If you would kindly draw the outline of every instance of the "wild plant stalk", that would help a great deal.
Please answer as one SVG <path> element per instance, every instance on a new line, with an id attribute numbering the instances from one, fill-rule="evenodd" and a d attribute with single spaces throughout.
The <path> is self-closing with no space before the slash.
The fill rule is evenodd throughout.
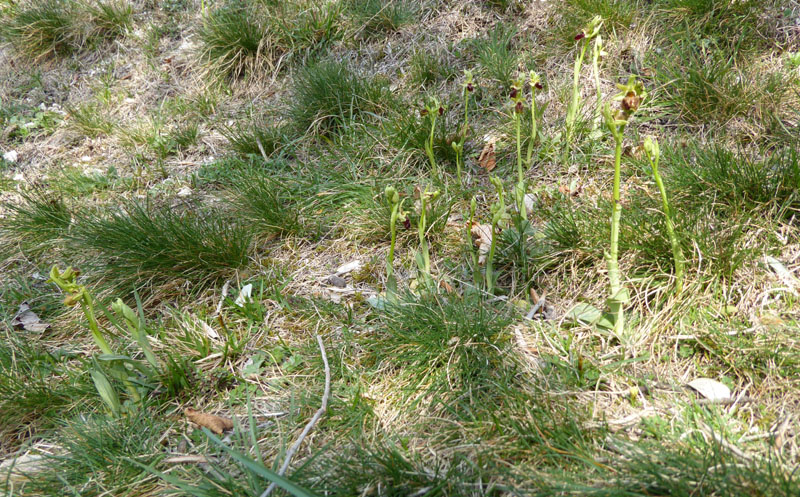
<path id="1" fill-rule="evenodd" d="M 443 115 L 444 111 L 444 107 L 439 102 L 437 98 L 432 98 L 423 110 L 423 116 L 429 116 L 431 123 L 430 133 L 428 139 L 425 143 L 425 150 L 429 160 L 434 178 L 438 180 L 439 179 L 438 168 L 435 158 L 434 151 L 434 136 L 437 117 Z"/>
<path id="2" fill-rule="evenodd" d="M 148 363 L 152 366 L 153 370 L 157 371 L 159 366 L 154 353 L 147 338 L 143 323 L 144 318 L 140 300 L 137 293 L 136 295 L 138 306 L 139 314 L 136 313 L 119 298 L 112 304 L 112 308 L 118 315 L 122 317 L 129 331 L 136 341 L 142 350 Z"/>
<path id="3" fill-rule="evenodd" d="M 431 274 L 431 270 L 429 248 L 426 237 L 427 225 L 427 211 L 429 202 L 434 202 L 440 194 L 439 190 L 432 192 L 426 190 L 420 194 L 420 212 L 418 224 L 418 234 L 420 247 L 416 259 L 425 284 L 429 290 L 434 288 Z"/>
<path id="4" fill-rule="evenodd" d="M 510 95 L 509 95 L 512 102 L 512 114 L 514 122 L 516 138 L 517 166 L 517 182 L 514 188 L 514 196 L 517 209 L 521 219 L 527 220 L 527 214 L 524 202 L 525 191 L 524 174 L 521 147 L 521 116 L 524 109 L 524 100 L 522 84 L 522 80 L 520 78 L 513 80 Z"/>
<path id="5" fill-rule="evenodd" d="M 469 106 L 469 95 L 474 91 L 473 78 L 473 73 L 469 70 L 464 70 L 465 81 L 462 85 L 463 87 L 464 109 L 464 123 L 457 139 L 451 144 L 456 154 L 456 158 L 457 176 L 460 184 L 463 186 L 462 171 L 463 153 L 463 149 L 468 131 L 469 127 L 469 116 L 468 112 Z"/>
<path id="6" fill-rule="evenodd" d="M 79 304 L 88 322 L 89 328 L 93 336 L 95 342 L 104 354 L 112 355 L 113 353 L 99 327 L 94 311 L 92 299 L 85 286 L 76 283 L 76 279 L 79 273 L 69 266 L 63 273 L 54 265 L 50 272 L 50 277 L 49 281 L 56 284 L 67 295 L 63 303 L 67 306 L 72 307 Z"/>
<path id="7" fill-rule="evenodd" d="M 465 235 L 466 241 L 470 254 L 470 258 L 472 263 L 473 281 L 477 289 L 480 285 L 481 277 L 480 279 L 479 256 L 474 245 L 472 235 L 472 228 L 475 224 L 475 218 L 477 207 L 477 202 L 474 196 L 473 196 L 470 202 L 470 215 L 469 222 L 466 226 Z"/>
<path id="8" fill-rule="evenodd" d="M 629 299 L 627 289 L 622 287 L 618 260 L 619 230 L 622 207 L 620 195 L 621 160 L 624 131 L 630 117 L 638 108 L 646 94 L 641 83 L 636 81 L 634 76 L 630 76 L 627 85 L 617 85 L 621 91 L 614 100 L 621 100 L 621 110 L 613 112 L 607 102 L 604 108 L 605 123 L 614 138 L 615 146 L 610 243 L 609 251 L 604 254 L 607 262 L 610 286 L 610 296 L 608 302 L 611 320 L 614 326 L 613 331 L 618 338 L 622 338 L 624 331 L 624 319 L 623 306 Z"/>
<path id="9" fill-rule="evenodd" d="M 609 251 L 605 255 L 607 263 L 610 286 L 610 295 L 608 302 L 612 321 L 614 325 L 613 330 L 617 337 L 621 337 L 624 329 L 624 322 L 623 305 L 628 301 L 627 293 L 621 286 L 621 280 L 618 261 L 619 228 L 622 208 L 620 201 L 620 184 L 623 131 L 627 121 L 615 118 L 608 103 L 605 105 L 604 112 L 607 127 L 614 137 L 615 143 L 614 170 L 610 243 Z"/>
<path id="10" fill-rule="evenodd" d="M 599 68 L 599 59 L 607 54 L 603 51 L 603 43 L 601 35 L 597 35 L 594 42 L 592 55 L 593 67 L 593 73 L 596 90 L 596 109 L 593 129 L 597 129 L 602 120 L 602 92 L 600 83 Z"/>
<path id="11" fill-rule="evenodd" d="M 529 83 L 531 87 L 531 116 L 530 139 L 528 143 L 526 162 L 528 168 L 532 167 L 532 158 L 534 145 L 538 135 L 536 101 L 536 90 L 539 90 L 543 88 L 540 77 L 535 71 L 530 71 L 529 76 Z"/>
<path id="12" fill-rule="evenodd" d="M 571 100 L 567 110 L 565 125 L 565 136 L 563 158 L 563 163 L 566 167 L 569 157 L 569 153 L 572 143 L 577 115 L 580 102 L 580 91 L 579 86 L 580 74 L 584 58 L 591 39 L 597 36 L 604 20 L 599 16 L 595 16 L 578 35 L 574 36 L 576 41 L 582 41 L 580 50 L 576 56 L 573 72 L 573 84 Z"/>
<path id="13" fill-rule="evenodd" d="M 491 231 L 491 239 L 490 248 L 486 262 L 486 270 L 485 274 L 486 284 L 486 289 L 488 294 L 492 295 L 494 291 L 494 287 L 495 279 L 493 271 L 493 262 L 496 245 L 496 234 L 498 227 L 508 219 L 504 197 L 504 188 L 501 180 L 495 176 L 489 179 L 498 191 L 498 202 L 494 203 L 490 208 L 490 212 L 492 216 Z"/>
<path id="14" fill-rule="evenodd" d="M 79 285 L 76 281 L 78 273 L 69 266 L 63 273 L 54 265 L 50 272 L 50 282 L 55 283 L 61 290 L 67 294 L 63 304 L 71 307 L 79 304 L 88 322 L 89 328 L 97 345 L 105 355 L 112 356 L 113 352 L 102 333 L 95 315 L 93 299 L 84 285 Z M 110 399 L 117 399 L 116 395 L 104 374 L 100 370 L 92 372 L 92 376 L 99 393 L 116 414 L 119 410 L 119 402 Z M 137 405 L 141 403 L 141 397 L 137 389 L 128 377 L 129 373 L 123 364 L 118 364 L 112 369 L 122 381 L 130 397 Z"/>
<path id="15" fill-rule="evenodd" d="M 396 189 L 388 185 L 385 190 L 386 197 L 391 206 L 390 229 L 391 240 L 389 253 L 387 259 L 387 297 L 392 298 L 396 297 L 397 287 L 397 283 L 393 271 L 393 265 L 396 242 L 397 224 L 398 221 L 402 222 L 406 220 L 406 215 L 402 208 L 403 200 L 401 200 Z"/>
<path id="16" fill-rule="evenodd" d="M 684 268 L 684 258 L 680 244 L 674 229 L 673 218 L 669 204 L 667 194 L 662 180 L 658 170 L 660 154 L 660 148 L 657 140 L 647 137 L 644 142 L 644 150 L 647 155 L 650 162 L 654 178 L 661 195 L 667 232 L 669 237 L 673 256 L 675 271 L 675 288 L 677 294 L 682 291 Z"/>

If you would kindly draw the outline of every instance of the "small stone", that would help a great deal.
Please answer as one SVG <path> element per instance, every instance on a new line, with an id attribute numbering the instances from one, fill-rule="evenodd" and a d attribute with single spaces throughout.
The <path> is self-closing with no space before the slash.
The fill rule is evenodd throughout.
<path id="1" fill-rule="evenodd" d="M 15 163 L 18 159 L 18 152 L 14 150 L 10 150 L 10 151 L 4 153 L 3 156 L 3 160 L 10 163 Z"/>
<path id="2" fill-rule="evenodd" d="M 361 267 L 361 263 L 359 260 L 355 260 L 342 265 L 337 269 L 335 274 L 338 276 L 354 271 L 358 271 Z"/>
<path id="3" fill-rule="evenodd" d="M 328 283 L 332 285 L 333 286 L 340 288 L 345 288 L 346 286 L 346 280 L 343 278 L 339 276 L 335 275 L 331 275 L 328 279 Z"/>
<path id="4" fill-rule="evenodd" d="M 177 196 L 182 197 L 187 197 L 191 195 L 192 194 L 192 190 L 188 186 L 184 186 L 177 192 Z"/>

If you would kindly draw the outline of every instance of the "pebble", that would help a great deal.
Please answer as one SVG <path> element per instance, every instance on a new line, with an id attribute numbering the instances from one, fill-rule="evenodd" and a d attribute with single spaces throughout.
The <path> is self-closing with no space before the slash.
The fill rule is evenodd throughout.
<path id="1" fill-rule="evenodd" d="M 3 160 L 10 163 L 15 163 L 18 159 L 18 152 L 14 150 L 10 150 L 10 151 L 4 153 L 3 156 Z"/>

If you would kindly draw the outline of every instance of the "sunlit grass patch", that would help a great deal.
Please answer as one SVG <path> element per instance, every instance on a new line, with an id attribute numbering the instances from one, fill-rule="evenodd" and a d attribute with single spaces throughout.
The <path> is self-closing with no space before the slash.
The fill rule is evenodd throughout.
<path id="1" fill-rule="evenodd" d="M 326 60 L 309 65 L 301 70 L 292 83 L 293 97 L 288 113 L 298 131 L 303 132 L 310 130 L 326 133 L 334 132 L 344 124 L 346 120 L 360 117 L 379 108 L 388 95 L 386 82 L 375 76 L 364 76 L 357 73 L 344 62 Z"/>
<path id="2" fill-rule="evenodd" d="M 374 353 L 387 371 L 394 371 L 401 379 L 403 395 L 418 402 L 421 396 L 434 395 L 449 399 L 462 396 L 471 398 L 498 378 L 503 367 L 508 339 L 504 332 L 510 318 L 504 311 L 474 297 L 459 297 L 455 295 L 432 295 L 418 297 L 406 296 L 396 304 L 388 305 L 380 320 L 385 327 L 385 335 L 376 342 Z"/>
<path id="3" fill-rule="evenodd" d="M 76 375 L 66 367 L 67 361 L 79 357 L 75 351 L 65 347 L 50 351 L 29 337 L 23 338 L 19 334 L 26 331 L 12 330 L 0 340 L 0 427 L 0 444 L 5 449 L 22 445 L 31 437 L 58 425 L 65 413 L 75 412 L 88 398 L 97 397 L 89 376 Z"/>
<path id="4" fill-rule="evenodd" d="M 218 7 L 209 10 L 202 19 L 197 31 L 202 46 L 200 57 L 210 70 L 235 77 L 241 76 L 245 73 L 256 69 L 271 55 L 268 43 L 268 33 L 264 23 L 263 15 L 256 6 L 237 0 L 231 0 Z"/>
<path id="5" fill-rule="evenodd" d="M 117 211 L 108 213 L 96 212 L 82 214 L 69 238 L 80 249 L 73 251 L 73 256 L 87 264 L 97 277 L 117 287 L 130 291 L 137 287 L 187 280 L 202 287 L 247 264 L 251 238 L 250 231 L 222 213 L 205 211 L 201 208 L 181 212 L 166 206 L 157 206 L 147 202 L 127 202 Z"/>
<path id="6" fill-rule="evenodd" d="M 133 8 L 126 3 L 116 0 L 91 0 L 84 2 L 72 0 L 48 0 L 38 1 L 28 0 L 10 8 L 0 20 L 0 37 L 11 43 L 19 53 L 35 59 L 57 54 L 65 54 L 83 49 L 88 45 L 122 36 L 132 25 Z"/>
<path id="7" fill-rule="evenodd" d="M 22 202 L 8 202 L 3 206 L 10 211 L 10 216 L 4 220 L 0 229 L 0 250 L 6 251 L 15 245 L 20 247 L 23 251 L 36 255 L 53 248 L 60 238 L 65 235 L 71 223 L 72 213 L 60 196 L 47 194 L 44 190 L 34 190 L 26 193 L 21 193 Z"/>
<path id="8" fill-rule="evenodd" d="M 379 0 L 345 0 L 345 7 L 356 25 L 365 38 L 376 37 L 381 34 L 393 32 L 414 21 L 417 11 L 415 3 L 404 0 L 390 0 L 386 2 Z"/>
<path id="9" fill-rule="evenodd" d="M 657 78 L 664 86 L 664 102 L 675 108 L 684 119 L 691 122 L 725 124 L 734 118 L 743 117 L 757 123 L 767 122 L 771 116 L 780 116 L 791 97 L 792 81 L 797 79 L 783 73 L 761 68 L 755 64 L 736 61 L 729 52 L 717 47 L 705 49 L 698 45 L 698 40 L 680 40 L 664 51 L 663 55 L 656 57 Z M 682 63 L 675 64 L 676 59 Z"/>
<path id="10" fill-rule="evenodd" d="M 111 418 L 100 415 L 91 415 L 62 421 L 62 425 L 56 438 L 63 450 L 63 454 L 45 458 L 45 471 L 23 487 L 23 495 L 66 494 L 77 488 L 81 488 L 84 495 L 97 495 L 107 492 L 117 494 L 151 491 L 157 489 L 157 484 L 142 467 L 135 463 L 150 464 L 164 458 L 162 436 L 169 425 L 153 413 L 142 411 L 130 417 Z"/>
<path id="11" fill-rule="evenodd" d="M 703 203 L 713 204 L 716 210 L 724 209 L 730 212 L 757 211 L 765 212 L 780 206 L 792 207 L 795 212 L 800 206 L 800 157 L 797 151 L 790 148 L 773 149 L 762 157 L 751 152 L 728 150 L 718 145 L 702 146 L 695 143 L 688 147 L 672 147 L 666 159 L 671 168 L 668 182 L 673 190 L 680 195 L 683 205 Z"/>

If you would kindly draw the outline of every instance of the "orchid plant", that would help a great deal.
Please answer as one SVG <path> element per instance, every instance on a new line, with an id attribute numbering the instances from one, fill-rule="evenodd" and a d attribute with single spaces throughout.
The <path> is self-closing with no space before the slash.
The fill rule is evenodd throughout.
<path id="1" fill-rule="evenodd" d="M 583 29 L 579 34 L 575 36 L 575 40 L 582 45 L 576 56 L 573 72 L 573 84 L 571 100 L 567 110 L 565 125 L 565 134 L 563 162 L 566 165 L 572 143 L 578 110 L 580 105 L 580 95 L 579 82 L 581 69 L 590 41 L 596 37 L 599 33 L 603 23 L 603 19 L 599 16 L 595 16 Z"/>
<path id="2" fill-rule="evenodd" d="M 93 358 L 94 366 L 90 373 L 98 393 L 114 415 L 119 416 L 123 409 L 117 393 L 109 380 L 109 376 L 122 382 L 128 395 L 135 405 L 141 404 L 142 398 L 136 383 L 141 383 L 137 371 L 152 380 L 158 376 L 158 364 L 146 336 L 140 316 L 119 299 L 111 307 L 123 320 L 128 330 L 141 347 L 149 366 L 123 355 L 115 354 L 107 342 L 96 317 L 94 300 L 86 287 L 76 282 L 79 272 L 70 267 L 62 272 L 55 266 L 51 269 L 48 281 L 56 284 L 66 295 L 64 304 L 71 307 L 79 305 L 84 314 L 95 342 L 102 352 L 100 356 Z M 103 311 L 112 323 L 120 329 L 124 329 L 109 314 Z M 108 365 L 102 368 L 101 363 Z"/>
<path id="3" fill-rule="evenodd" d="M 667 232 L 670 242 L 672 251 L 675 270 L 675 289 L 676 293 L 682 292 L 684 268 L 684 259 L 680 243 L 674 229 L 673 218 L 667 196 L 666 190 L 658 170 L 660 154 L 660 149 L 657 140 L 647 137 L 644 142 L 643 147 L 650 163 L 654 178 L 662 199 L 662 204 L 664 213 Z"/>
<path id="4" fill-rule="evenodd" d="M 444 108 L 437 98 L 433 97 L 427 103 L 421 112 L 423 117 L 429 117 L 431 126 L 429 135 L 424 145 L 426 154 L 429 160 L 434 177 L 438 180 L 439 176 L 438 166 L 435 159 L 434 150 L 434 136 L 437 118 L 438 116 L 442 116 L 444 113 Z"/>
<path id="5" fill-rule="evenodd" d="M 621 159 L 624 130 L 630 119 L 646 96 L 646 92 L 641 82 L 637 81 L 634 75 L 630 77 L 626 85 L 617 85 L 620 92 L 613 99 L 620 102 L 620 110 L 613 111 L 607 102 L 603 111 L 607 128 L 611 133 L 615 142 L 614 171 L 610 241 L 609 251 L 605 253 L 610 284 L 610 296 L 608 302 L 613 329 L 617 337 L 622 337 L 624 330 L 624 321 L 623 306 L 629 299 L 627 290 L 621 284 L 621 278 L 618 261 L 619 231 L 622 206 L 620 194 Z"/>
<path id="6" fill-rule="evenodd" d="M 397 282 L 393 270 L 394 256 L 396 244 L 397 224 L 399 222 L 404 223 L 407 219 L 407 214 L 403 209 L 403 204 L 405 199 L 401 199 L 399 194 L 394 187 L 388 186 L 385 189 L 385 197 L 391 207 L 390 224 L 390 233 L 391 239 L 389 252 L 387 258 L 387 264 L 386 268 L 387 274 L 387 295 L 389 299 L 395 298 L 397 290 Z"/>
<path id="7" fill-rule="evenodd" d="M 474 90 L 473 75 L 470 70 L 464 70 L 465 80 L 462 84 L 463 91 L 462 91 L 464 102 L 464 121 L 461 129 L 456 139 L 451 144 L 456 154 L 456 161 L 457 175 L 459 183 L 463 185 L 462 173 L 463 165 L 463 150 L 469 128 L 469 99 L 470 95 Z"/>
<path id="8" fill-rule="evenodd" d="M 489 179 L 495 187 L 498 193 L 498 201 L 491 205 L 490 210 L 491 216 L 491 240 L 489 252 L 486 261 L 485 279 L 486 283 L 486 290 L 488 294 L 492 295 L 494 291 L 495 278 L 493 268 L 493 262 L 496 246 L 497 233 L 500 226 L 508 222 L 510 216 L 506 210 L 504 187 L 502 182 L 498 177 L 494 176 Z"/>

